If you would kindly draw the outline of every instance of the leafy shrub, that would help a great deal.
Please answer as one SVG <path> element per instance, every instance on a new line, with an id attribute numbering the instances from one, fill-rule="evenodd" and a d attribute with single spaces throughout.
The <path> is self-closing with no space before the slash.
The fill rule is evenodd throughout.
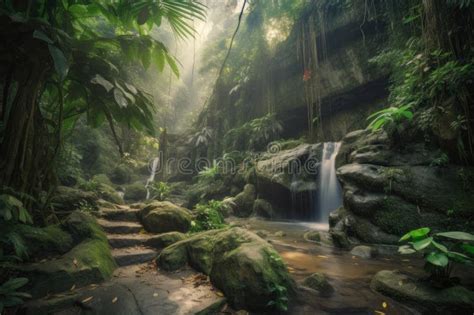
<path id="1" fill-rule="evenodd" d="M 167 183 L 163 182 L 153 182 L 148 185 L 149 192 L 150 190 L 151 199 L 160 200 L 158 201 L 163 201 L 169 196 L 171 189 L 169 185 Z"/>
<path id="2" fill-rule="evenodd" d="M 28 278 L 14 278 L 9 280 L 0 286 L 0 313 L 2 313 L 5 307 L 11 307 L 23 304 L 24 298 L 32 298 L 28 293 L 20 292 L 16 291 L 28 283 Z"/>
<path id="3" fill-rule="evenodd" d="M 220 170 L 218 165 L 217 163 L 213 163 L 215 164 L 211 167 L 207 167 L 203 169 L 205 170 L 200 171 L 197 177 L 199 181 L 204 182 L 210 182 L 215 180 L 219 178 L 220 174 Z"/>
<path id="4" fill-rule="evenodd" d="M 109 175 L 109 177 L 112 182 L 120 185 L 125 184 L 130 182 L 131 178 L 130 173 L 131 175 L 131 170 L 125 165 L 118 165 Z"/>
<path id="5" fill-rule="evenodd" d="M 221 213 L 224 206 L 221 201 L 212 200 L 205 204 L 198 204 L 196 207 L 196 219 L 191 222 L 191 232 L 194 233 L 207 230 L 218 229 L 225 227 L 224 219 Z"/>
<path id="6" fill-rule="evenodd" d="M 0 260 L 6 260 L 26 258 L 27 256 L 27 248 L 23 238 L 17 231 L 16 226 L 19 224 L 32 224 L 33 222 L 32 218 L 20 200 L 13 196 L 8 194 L 0 194 L 0 231 L 2 232 L 0 235 L 0 243 L 3 245 L 0 248 Z M 16 256 L 10 256 L 4 252 L 4 248 L 12 248 Z"/>
<path id="7" fill-rule="evenodd" d="M 375 131 L 381 128 L 383 128 L 388 131 L 394 128 L 397 128 L 400 123 L 405 119 L 410 120 L 413 118 L 413 114 L 410 109 L 412 105 L 406 105 L 399 107 L 390 107 L 386 109 L 381 110 L 370 115 L 366 120 L 372 120 L 368 127 Z"/>
<path id="8" fill-rule="evenodd" d="M 97 181 L 93 179 L 91 180 L 80 180 L 77 187 L 85 191 L 94 192 L 98 192 L 100 188 L 100 183 Z"/>
<path id="9" fill-rule="evenodd" d="M 438 233 L 430 235 L 430 228 L 426 227 L 407 232 L 400 240 L 400 242 L 408 242 L 408 245 L 399 246 L 399 252 L 403 254 L 411 254 L 419 252 L 423 253 L 425 261 L 425 269 L 431 273 L 431 279 L 437 285 L 445 285 L 450 284 L 452 268 L 455 263 L 464 264 L 472 264 L 474 255 L 474 235 L 464 232 L 458 232 L 458 231 Z"/>
<path id="10" fill-rule="evenodd" d="M 224 137 L 224 141 L 226 149 L 245 150 L 262 150 L 270 142 L 277 139 L 281 134 L 283 130 L 283 127 L 281 123 L 277 118 L 275 114 L 268 114 L 268 115 L 258 118 L 246 123 L 239 127 L 229 130 Z"/>

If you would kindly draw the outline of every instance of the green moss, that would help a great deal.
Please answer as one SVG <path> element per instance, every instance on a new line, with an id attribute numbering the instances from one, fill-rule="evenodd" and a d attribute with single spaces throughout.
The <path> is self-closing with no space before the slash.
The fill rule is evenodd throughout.
<path id="1" fill-rule="evenodd" d="M 99 196 L 103 199 L 110 202 L 117 204 L 123 204 L 124 202 L 122 198 L 118 194 L 116 190 L 112 187 L 106 184 L 101 183 L 99 186 L 98 191 Z"/>
<path id="2" fill-rule="evenodd" d="M 34 226 L 18 225 L 18 231 L 22 236 L 25 239 L 28 250 L 27 250 L 30 257 L 35 256 L 43 257 L 52 254 L 64 254 L 73 247 L 73 238 L 58 225 L 51 225 L 43 228 L 33 227 Z"/>
<path id="3" fill-rule="evenodd" d="M 144 184 L 139 182 L 136 183 L 124 186 L 125 191 L 124 198 L 125 200 L 130 201 L 137 202 L 146 199 L 147 191 Z"/>
<path id="4" fill-rule="evenodd" d="M 113 169 L 112 171 L 109 175 L 110 180 L 115 184 L 121 185 L 129 183 L 131 179 L 132 170 L 125 165 L 120 165 Z"/>
<path id="5" fill-rule="evenodd" d="M 107 238 L 104 232 L 98 224 L 93 216 L 84 212 L 78 211 L 74 211 L 63 223 L 63 228 L 71 234 L 75 242 L 78 243 L 87 238 L 94 239 L 98 239 L 107 243 Z"/>
<path id="6" fill-rule="evenodd" d="M 93 176 L 92 180 L 99 183 L 111 186 L 113 185 L 112 182 L 106 174 L 98 174 Z"/>

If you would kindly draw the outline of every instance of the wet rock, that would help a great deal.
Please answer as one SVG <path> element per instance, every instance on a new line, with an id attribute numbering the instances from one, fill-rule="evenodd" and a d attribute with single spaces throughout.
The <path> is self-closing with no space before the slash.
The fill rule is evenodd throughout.
<path id="1" fill-rule="evenodd" d="M 145 241 L 144 244 L 145 246 L 152 247 L 158 249 L 162 249 L 171 245 L 179 241 L 186 239 L 186 235 L 182 233 L 178 232 L 168 232 L 170 233 L 159 234 L 161 235 L 152 236 Z"/>
<path id="2" fill-rule="evenodd" d="M 358 257 L 366 259 L 375 258 L 373 257 L 377 256 L 377 250 L 371 247 L 363 245 L 362 245 L 354 247 L 351 251 L 351 254 Z"/>
<path id="3" fill-rule="evenodd" d="M 233 208 L 233 212 L 235 216 L 242 217 L 247 217 L 252 214 L 254 202 L 256 197 L 256 193 L 255 186 L 251 184 L 246 184 L 243 191 L 233 198 L 233 202 L 235 205 Z"/>
<path id="4" fill-rule="evenodd" d="M 229 229 L 215 230 L 199 233 L 187 239 L 174 244 L 164 249 L 157 259 L 158 265 L 163 269 L 172 271 L 182 267 L 188 263 L 194 268 L 210 276 L 211 282 L 224 293 L 233 307 L 239 309 L 247 309 L 253 311 L 268 310 L 268 303 L 275 298 L 273 287 L 277 285 L 286 287 L 289 292 L 282 292 L 285 296 L 294 291 L 294 285 L 280 257 L 270 245 L 255 234 L 241 228 L 235 227 Z"/>
<path id="5" fill-rule="evenodd" d="M 304 234 L 304 239 L 310 241 L 315 242 L 319 242 L 321 241 L 321 237 L 320 232 L 316 231 L 309 231 Z"/>
<path id="6" fill-rule="evenodd" d="M 350 248 L 351 245 L 347 236 L 343 231 L 330 231 L 330 235 L 335 246 L 341 248 L 345 249 Z"/>
<path id="7" fill-rule="evenodd" d="M 471 313 L 474 308 L 474 292 L 460 285 L 442 289 L 438 289 L 431 286 L 427 283 L 412 278 L 398 271 L 392 271 L 384 270 L 377 273 L 371 281 L 371 288 L 376 291 L 402 302 L 407 302 L 417 308 L 421 308 L 427 313 L 452 314 L 466 314 Z"/>
<path id="8" fill-rule="evenodd" d="M 278 231 L 274 233 L 274 236 L 277 237 L 282 237 L 286 236 L 286 233 L 282 231 Z"/>
<path id="9" fill-rule="evenodd" d="M 140 211 L 140 219 L 144 227 L 148 232 L 155 233 L 163 233 L 175 231 L 182 232 L 187 232 L 191 225 L 192 218 L 189 210 L 186 209 L 173 204 L 167 201 L 161 202 L 153 202 Z"/>
<path id="10" fill-rule="evenodd" d="M 268 232 L 264 230 L 259 230 L 254 232 L 256 233 L 256 234 L 263 239 L 264 239 L 268 236 Z"/>
<path id="11" fill-rule="evenodd" d="M 304 279 L 303 281 L 303 285 L 315 290 L 319 291 L 321 296 L 325 296 L 326 297 L 330 296 L 334 293 L 334 289 L 329 283 L 325 275 L 321 273 L 315 273 L 310 276 Z"/>
<path id="12" fill-rule="evenodd" d="M 253 210 L 256 215 L 264 218 L 268 218 L 270 219 L 274 217 L 275 216 L 272 205 L 267 201 L 263 199 L 256 199 L 253 206 Z"/>
<path id="13" fill-rule="evenodd" d="M 55 205 L 56 209 L 64 211 L 72 211 L 78 209 L 82 206 L 87 205 L 91 207 L 96 208 L 96 203 L 99 198 L 95 193 L 91 192 L 86 192 L 76 188 L 69 187 L 63 186 L 59 186 L 55 194 L 51 200 Z"/>

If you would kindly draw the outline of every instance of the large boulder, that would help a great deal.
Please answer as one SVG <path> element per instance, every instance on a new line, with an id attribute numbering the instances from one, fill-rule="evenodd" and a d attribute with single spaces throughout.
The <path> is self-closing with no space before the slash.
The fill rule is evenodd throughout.
<path id="1" fill-rule="evenodd" d="M 322 144 L 302 144 L 290 149 L 282 150 L 276 149 L 263 155 L 256 164 L 254 181 L 257 188 L 258 195 L 272 204 L 276 216 L 284 218 L 298 218 L 303 220 L 311 218 L 311 206 L 309 203 L 310 198 L 318 189 L 318 184 L 317 177 L 323 148 Z"/>
<path id="2" fill-rule="evenodd" d="M 178 232 L 167 232 L 169 233 L 164 233 L 159 235 L 153 236 L 152 236 L 145 241 L 144 245 L 150 247 L 158 249 L 162 249 L 167 247 L 179 241 L 186 239 L 186 235 L 182 233 Z"/>
<path id="3" fill-rule="evenodd" d="M 87 205 L 93 208 L 96 208 L 96 203 L 98 199 L 97 193 L 83 191 L 79 189 L 70 187 L 63 186 L 59 186 L 51 200 L 52 203 L 54 203 L 56 209 L 64 211 L 72 211 L 78 209 L 83 206 Z"/>
<path id="4" fill-rule="evenodd" d="M 195 235 L 183 241 L 173 244 L 162 251 L 157 260 L 159 266 L 166 270 L 172 271 L 189 264 L 194 268 L 210 276 L 211 282 L 218 288 L 223 291 L 232 306 L 237 309 L 247 309 L 251 311 L 270 311 L 268 302 L 283 298 L 294 291 L 294 285 L 280 257 L 274 250 L 271 245 L 253 233 L 237 227 L 227 229 L 207 231 Z M 287 288 L 282 291 L 277 291 L 279 287 Z"/>
<path id="5" fill-rule="evenodd" d="M 398 271 L 394 271 L 382 270 L 375 275 L 371 282 L 371 288 L 376 291 L 393 298 L 396 300 L 410 304 L 417 308 L 422 310 L 424 314 L 471 314 L 474 307 L 474 292 L 466 288 L 459 285 L 441 289 L 435 288 L 429 285 L 429 283 L 414 279 Z"/>
<path id="6" fill-rule="evenodd" d="M 147 195 L 147 191 L 144 184 L 140 182 L 136 182 L 136 183 L 131 184 L 123 187 L 125 191 L 124 195 L 124 199 L 129 202 L 137 202 L 145 200 Z"/>
<path id="7" fill-rule="evenodd" d="M 155 233 L 163 233 L 175 231 L 182 232 L 187 232 L 191 226 L 192 217 L 190 211 L 167 201 L 161 202 L 154 202 L 140 210 L 140 219 L 144 227 L 148 232 Z"/>
<path id="8" fill-rule="evenodd" d="M 37 259 L 41 259 L 56 254 L 63 254 L 70 250 L 73 246 L 73 238 L 69 233 L 62 229 L 60 225 L 51 225 L 43 228 L 26 225 L 18 225 L 16 228 L 17 232 L 21 235 L 25 242 L 27 249 L 28 256 Z"/>
<path id="9" fill-rule="evenodd" d="M 235 216 L 242 217 L 247 217 L 251 215 L 253 211 L 255 198 L 256 198 L 256 193 L 255 186 L 251 184 L 246 184 L 243 191 L 236 196 L 232 198 L 233 203 L 231 207 Z"/>
<path id="10" fill-rule="evenodd" d="M 256 199 L 253 206 L 253 211 L 255 215 L 265 218 L 271 219 L 275 217 L 275 214 L 272 205 L 267 201 L 263 199 Z"/>

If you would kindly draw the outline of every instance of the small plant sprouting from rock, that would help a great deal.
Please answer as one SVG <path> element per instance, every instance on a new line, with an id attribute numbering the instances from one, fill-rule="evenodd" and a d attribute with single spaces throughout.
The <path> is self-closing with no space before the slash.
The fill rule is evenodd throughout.
<path id="1" fill-rule="evenodd" d="M 446 286 L 452 284 L 451 274 L 455 263 L 469 265 L 473 263 L 474 251 L 474 235 L 464 232 L 455 231 L 432 234 L 430 235 L 431 229 L 427 227 L 413 230 L 404 235 L 399 242 L 408 242 L 408 244 L 399 247 L 400 254 L 411 254 L 419 252 L 423 253 L 425 261 L 425 268 L 430 274 L 430 280 L 437 286 Z"/>
<path id="2" fill-rule="evenodd" d="M 375 131 L 376 131 L 382 128 L 386 130 L 386 131 L 390 131 L 398 129 L 400 123 L 404 120 L 412 120 L 413 116 L 413 112 L 411 110 L 412 105 L 405 105 L 398 107 L 391 107 L 381 110 L 370 115 L 367 119 L 371 121 L 368 127 Z"/>
<path id="3" fill-rule="evenodd" d="M 276 308 L 280 311 L 287 311 L 288 309 L 288 305 L 287 288 L 283 286 L 273 283 L 271 288 L 270 291 L 274 296 L 273 300 L 269 301 L 267 305 L 267 306 Z"/>

